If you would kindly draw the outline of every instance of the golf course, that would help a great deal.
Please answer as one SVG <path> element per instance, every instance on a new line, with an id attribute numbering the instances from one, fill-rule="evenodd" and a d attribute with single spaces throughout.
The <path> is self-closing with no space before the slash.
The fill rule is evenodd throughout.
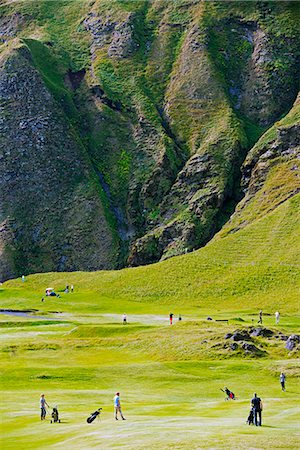
<path id="1" fill-rule="evenodd" d="M 299 447 L 300 384 L 299 343 L 291 351 L 286 348 L 287 338 L 298 333 L 300 325 L 299 304 L 300 273 L 299 264 L 299 226 L 300 198 L 298 194 L 264 217 L 236 233 L 216 237 L 205 247 L 195 252 L 148 266 L 113 271 L 36 274 L 5 282 L 1 287 L 1 432 L 3 449 L 195 449 L 295 449 Z M 254 391 L 263 400 L 262 427 L 247 425 L 246 421 Z M 113 399 L 116 392 L 120 392 L 121 405 L 126 421 L 115 421 Z M 49 406 L 45 422 L 40 420 L 39 399 L 43 392 Z M 90 413 L 101 407 L 100 419 L 88 424 L 86 420 Z M 61 423 L 50 423 L 52 408 L 57 406 Z M 236 400 L 225 401 L 224 386 L 236 394 Z M 286 374 L 286 392 L 281 391 L 279 376 L 282 371 Z M 45 297 L 45 288 L 52 286 L 59 297 Z M 259 309 L 263 310 L 263 325 L 257 325 Z M 237 332 L 244 334 L 243 340 L 234 340 L 231 335 Z M 74 285 L 74 293 L 64 293 L 66 285 Z M 275 324 L 274 312 L 278 310 L 281 314 L 279 324 Z M 122 325 L 122 314 L 127 313 L 128 325 Z M 169 324 L 169 312 L 174 314 L 173 326 Z M 259 327 L 267 333 L 252 333 Z"/>
<path id="2" fill-rule="evenodd" d="M 0 450 L 300 450 L 300 70 L 300 0 L 0 0 Z"/>

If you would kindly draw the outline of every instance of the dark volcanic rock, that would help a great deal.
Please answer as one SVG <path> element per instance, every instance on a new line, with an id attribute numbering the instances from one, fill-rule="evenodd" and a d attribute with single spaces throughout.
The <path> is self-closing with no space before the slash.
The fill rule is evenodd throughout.
<path id="1" fill-rule="evenodd" d="M 112 40 L 109 46 L 108 51 L 108 56 L 118 58 L 124 58 L 130 56 L 136 48 L 135 43 L 133 37 L 133 23 L 134 14 L 129 14 L 125 21 L 120 23 L 117 23 L 114 30 L 112 34 Z"/>
<path id="2" fill-rule="evenodd" d="M 238 344 L 236 343 L 231 343 L 229 346 L 231 350 L 237 350 L 238 348 Z"/>
<path id="3" fill-rule="evenodd" d="M 295 43 L 295 39 L 289 39 L 285 40 L 286 46 L 284 53 L 280 45 L 274 45 L 274 37 L 258 27 L 253 33 L 253 51 L 247 69 L 241 95 L 241 111 L 252 120 L 257 121 L 264 126 L 268 125 L 278 118 L 281 114 L 291 106 L 297 94 L 297 90 L 295 80 L 298 78 L 297 57 L 293 50 Z M 270 77 L 270 72 L 276 68 L 277 59 L 285 57 L 285 67 L 280 67 L 279 72 L 282 71 L 282 74 L 278 73 L 277 77 Z M 284 71 L 289 73 L 288 77 L 284 76 Z"/>
<path id="4" fill-rule="evenodd" d="M 289 337 L 286 343 L 285 348 L 290 351 L 294 350 L 298 343 L 299 345 L 300 341 L 300 335 L 298 335 L 294 334 Z"/>
<path id="5" fill-rule="evenodd" d="M 125 58 L 131 55 L 136 48 L 136 45 L 133 38 L 133 27 L 134 13 L 129 13 L 124 19 L 124 21 L 116 21 L 109 17 L 102 17 L 94 12 L 90 12 L 87 16 L 83 23 L 85 27 L 91 34 L 92 39 L 91 52 L 93 54 L 98 50 L 108 46 L 107 54 L 111 57 L 116 58 Z"/>
<path id="6" fill-rule="evenodd" d="M 256 328 L 252 328 L 250 331 L 251 336 L 256 336 L 269 337 L 273 336 L 274 332 L 273 331 L 266 328 L 258 327 Z"/>
<path id="7" fill-rule="evenodd" d="M 7 16 L 3 15 L 0 19 L 0 42 L 5 42 L 12 38 L 16 36 L 17 32 L 21 27 L 25 20 L 25 19 L 26 18 L 19 13 L 17 12 L 9 16 Z"/>
<path id="8" fill-rule="evenodd" d="M 74 72 L 69 69 L 65 77 L 65 82 L 67 86 L 73 90 L 74 90 L 78 89 L 86 74 L 86 70 L 84 69 Z"/>
<path id="9" fill-rule="evenodd" d="M 228 333 L 225 335 L 225 339 L 228 339 L 232 337 L 232 333 Z"/>
<path id="10" fill-rule="evenodd" d="M 234 341 L 240 341 L 247 340 L 251 340 L 251 338 L 246 330 L 238 330 L 234 332 L 231 338 Z"/>
<path id="11" fill-rule="evenodd" d="M 110 229 L 106 221 L 97 188 L 94 182 L 94 173 L 79 138 L 68 123 L 63 112 L 45 85 L 41 76 L 34 67 L 29 50 L 24 46 L 6 53 L 0 60 L 0 198 L 0 279 L 31 272 L 60 271 L 108 268 L 112 268 L 113 243 Z"/>
<path id="12" fill-rule="evenodd" d="M 260 355 L 266 354 L 266 352 L 261 350 L 254 345 L 255 344 L 250 344 L 246 342 L 243 342 L 241 346 L 242 348 L 245 352 L 246 353 Z"/>

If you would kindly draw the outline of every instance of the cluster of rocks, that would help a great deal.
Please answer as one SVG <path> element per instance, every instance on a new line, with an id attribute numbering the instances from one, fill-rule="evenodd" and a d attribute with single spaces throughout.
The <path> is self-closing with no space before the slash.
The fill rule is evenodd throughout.
<path id="1" fill-rule="evenodd" d="M 83 22 L 85 29 L 90 32 L 92 39 L 91 52 L 93 56 L 97 49 L 98 50 L 108 46 L 107 54 L 111 57 L 118 58 L 126 58 L 132 54 L 136 47 L 133 37 L 133 31 L 134 29 L 133 24 L 134 14 L 130 12 L 123 21 L 114 21 L 109 17 L 104 18 L 92 11 L 86 17 Z"/>
<path id="2" fill-rule="evenodd" d="M 300 335 L 292 334 L 294 335 L 289 336 L 286 342 L 285 348 L 290 351 L 296 350 L 299 351 L 300 349 Z"/>
<path id="3" fill-rule="evenodd" d="M 288 351 L 299 350 L 300 348 L 300 335 L 295 334 L 288 336 L 280 332 L 275 332 L 269 329 L 262 327 L 251 327 L 247 330 L 245 329 L 237 330 L 232 333 L 227 333 L 224 339 L 232 341 L 227 345 L 226 343 L 223 348 L 229 348 L 234 351 L 240 349 L 244 350 L 245 353 L 256 354 L 257 356 L 261 356 L 268 353 L 256 347 L 253 343 L 249 343 L 249 341 L 252 341 L 252 337 L 274 338 L 286 342 L 285 347 Z"/>
<path id="4" fill-rule="evenodd" d="M 246 329 L 240 329 L 242 330 L 237 330 L 232 333 L 227 333 L 224 339 L 234 341 L 229 343 L 229 345 L 225 344 L 223 348 L 229 348 L 234 351 L 239 349 L 243 350 L 246 355 L 263 356 L 267 354 L 267 352 L 260 349 L 252 343 L 246 342 L 252 340 L 251 337 L 252 336 L 262 335 L 260 334 L 256 334 L 261 332 L 262 329 L 256 329 L 250 330 L 250 334 Z M 271 330 L 266 330 L 269 331 Z"/>

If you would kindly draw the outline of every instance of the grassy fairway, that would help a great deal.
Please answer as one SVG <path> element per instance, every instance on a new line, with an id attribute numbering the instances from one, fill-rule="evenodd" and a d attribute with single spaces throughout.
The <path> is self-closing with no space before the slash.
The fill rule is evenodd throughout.
<path id="1" fill-rule="evenodd" d="M 40 320 L 18 319 L 2 322 L 2 332 L 1 373 L 2 401 L 1 410 L 4 449 L 72 448 L 79 449 L 102 448 L 225 448 L 272 448 L 297 449 L 297 415 L 300 411 L 299 404 L 298 362 L 294 359 L 280 359 L 276 356 L 278 349 L 270 347 L 270 357 L 257 360 L 243 358 L 217 359 L 216 354 L 208 350 L 206 343 L 199 345 L 207 335 L 218 341 L 229 330 L 236 328 L 236 324 L 210 323 L 191 320 L 170 326 L 166 323 L 154 325 L 132 323 L 126 326 L 106 323 L 110 316 L 96 316 L 98 324 L 89 324 L 87 317 L 74 314 L 72 323 L 63 321 L 59 324 Z M 260 429 L 248 427 L 245 423 L 249 408 L 249 400 L 255 390 L 264 398 L 264 427 Z M 52 424 L 39 421 L 38 399 L 41 392 L 45 392 L 50 406 L 58 404 L 62 424 Z M 116 389 L 121 391 L 126 422 L 115 422 L 113 418 L 112 398 Z M 100 405 L 104 408 L 102 420 L 89 425 L 85 422 L 86 416 Z M 220 388 L 227 385 L 239 396 L 236 401 L 226 402 Z M 287 392 L 281 393 L 278 378 L 280 369 L 285 369 L 288 378 Z"/>
<path id="2" fill-rule="evenodd" d="M 299 362 L 296 350 L 288 353 L 283 340 L 274 337 L 279 331 L 288 336 L 299 331 L 299 209 L 299 194 L 268 215 L 236 233 L 215 240 L 200 251 L 151 266 L 112 272 L 32 275 L 23 283 L 17 279 L 5 283 L 0 290 L 1 308 L 36 309 L 28 318 L 1 314 L 1 417 L 3 449 L 108 449 L 112 448 L 141 449 L 293 449 L 299 448 Z M 256 320 L 259 307 L 264 309 L 264 325 L 276 334 L 271 338 L 252 338 L 252 342 L 260 351 L 260 357 L 254 357 L 240 349 L 230 350 L 225 333 L 250 326 Z M 255 391 L 264 399 L 263 428 L 249 427 L 245 423 L 249 410 L 249 401 Z M 50 406 L 58 405 L 62 424 L 53 424 L 39 421 L 39 394 L 45 393 Z M 65 285 L 72 283 L 76 286 L 73 294 L 61 294 L 61 298 L 41 300 L 45 288 L 50 285 L 62 292 Z M 126 422 L 113 420 L 112 398 L 116 390 L 120 390 Z M 85 418 L 99 406 L 103 406 L 103 419 L 88 425 Z M 236 401 L 225 402 L 220 388 L 227 386 L 239 396 Z M 169 326 L 166 315 L 170 312 L 183 315 L 183 322 Z M 280 392 L 279 374 L 282 369 L 287 374 L 287 392 Z M 129 324 L 125 327 L 120 324 L 122 312 L 128 313 Z M 274 325 L 274 312 L 278 309 L 281 313 L 280 325 Z M 205 320 L 209 314 L 214 319 L 229 319 L 229 323 Z"/>

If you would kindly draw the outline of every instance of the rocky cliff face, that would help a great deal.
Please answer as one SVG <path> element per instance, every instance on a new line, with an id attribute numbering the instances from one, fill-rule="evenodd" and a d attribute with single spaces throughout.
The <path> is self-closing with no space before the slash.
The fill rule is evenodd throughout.
<path id="1" fill-rule="evenodd" d="M 179 2 L 107 2 L 103 0 L 55 3 L 46 0 L 41 2 L 7 3 L 1 9 L 1 135 L 1 224 L 0 251 L 2 256 L 0 278 L 18 275 L 23 272 L 109 268 L 118 265 L 137 265 L 153 262 L 200 247 L 210 240 L 227 220 L 244 192 L 245 196 L 224 232 L 242 225 L 253 199 L 269 185 L 284 172 L 285 177 L 279 188 L 281 201 L 297 192 L 298 180 L 295 165 L 297 142 L 297 103 L 293 106 L 298 90 L 299 66 L 299 40 L 297 6 L 294 2 L 204 2 L 183 0 Z M 291 121 L 273 124 L 287 114 Z M 269 205 L 277 205 L 272 193 Z"/>
<path id="2" fill-rule="evenodd" d="M 51 95 L 33 64 L 29 50 L 23 46 L 6 52 L 1 56 L 0 88 L 1 110 L 0 126 L 1 138 L 0 170 L 1 214 L 1 278 L 14 276 L 24 269 L 31 272 L 62 270 L 96 269 L 113 266 L 113 243 L 112 234 L 106 222 L 94 173 L 78 137 Z"/>
<path id="3" fill-rule="evenodd" d="M 241 182 L 245 195 L 241 202 L 237 206 L 235 212 L 228 223 L 224 227 L 220 234 L 220 236 L 235 232 L 253 222 L 274 209 L 287 200 L 300 192 L 300 143 L 299 139 L 300 127 L 300 97 L 298 96 L 291 110 L 282 120 L 278 122 L 266 132 L 248 154 L 242 168 L 242 178 Z"/>

